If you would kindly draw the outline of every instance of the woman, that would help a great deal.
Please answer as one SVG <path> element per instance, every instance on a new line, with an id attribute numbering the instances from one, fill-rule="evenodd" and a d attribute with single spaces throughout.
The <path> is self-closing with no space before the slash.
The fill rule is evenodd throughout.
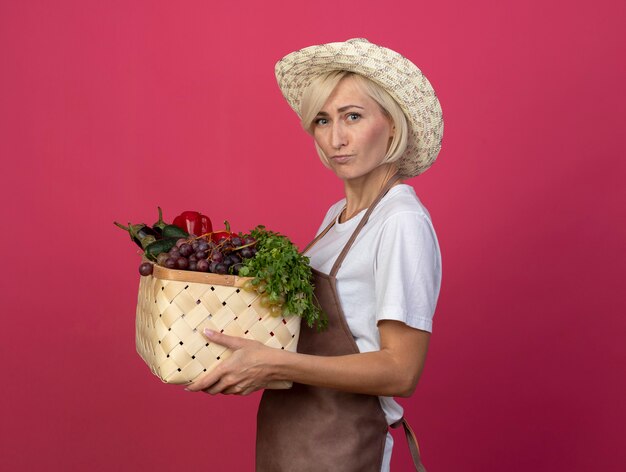
<path id="1" fill-rule="evenodd" d="M 263 388 L 272 380 L 291 380 L 295 384 L 291 390 L 265 390 L 259 407 L 257 438 L 257 470 L 370 471 L 389 470 L 392 443 L 387 425 L 404 424 L 409 438 L 408 425 L 402 422 L 402 409 L 392 397 L 412 395 L 423 369 L 441 277 L 440 253 L 429 215 L 410 186 L 402 184 L 400 179 L 419 175 L 431 165 L 439 152 L 443 127 L 441 109 L 432 87 L 414 64 L 393 51 L 357 38 L 349 41 L 310 47 L 287 55 L 276 66 L 277 79 L 284 96 L 302 120 L 302 125 L 313 137 L 322 161 L 343 181 L 346 198 L 330 207 L 315 240 L 305 250 L 314 268 L 316 295 L 329 319 L 329 330 L 319 333 L 303 326 L 296 354 L 269 348 L 259 343 L 207 331 L 209 340 L 236 350 L 218 368 L 190 385 L 188 390 L 244 395 Z M 423 471 L 416 446 L 412 450 L 416 467 Z"/>

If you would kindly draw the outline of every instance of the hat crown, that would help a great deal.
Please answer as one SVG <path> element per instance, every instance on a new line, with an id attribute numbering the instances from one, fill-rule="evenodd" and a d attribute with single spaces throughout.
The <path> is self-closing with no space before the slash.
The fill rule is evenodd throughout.
<path id="1" fill-rule="evenodd" d="M 357 43 L 361 42 L 363 43 L 372 44 L 365 38 L 354 38 L 344 41 L 347 43 Z"/>

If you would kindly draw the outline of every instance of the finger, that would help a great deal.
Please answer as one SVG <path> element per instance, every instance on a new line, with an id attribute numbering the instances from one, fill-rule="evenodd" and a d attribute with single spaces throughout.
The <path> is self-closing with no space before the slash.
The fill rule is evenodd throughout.
<path id="1" fill-rule="evenodd" d="M 231 395 L 241 395 L 245 392 L 246 388 L 241 385 L 236 385 L 227 388 L 221 391 L 222 394 Z"/>
<path id="2" fill-rule="evenodd" d="M 205 390 L 211 386 L 218 383 L 222 374 L 218 371 L 219 369 L 217 368 L 206 374 L 196 379 L 191 383 L 186 386 L 185 390 L 195 392 Z"/>
<path id="3" fill-rule="evenodd" d="M 225 372 L 224 373 L 223 364 L 218 366 L 210 372 L 205 374 L 187 386 L 187 390 L 196 392 L 200 390 L 213 395 L 221 393 L 225 393 L 227 389 L 232 389 L 237 385 L 241 379 Z"/>
<path id="4" fill-rule="evenodd" d="M 202 393 L 203 392 L 210 395 L 227 394 L 227 387 L 225 387 L 222 383 L 218 382 L 217 383 L 208 387 L 204 389 L 202 389 Z"/>
<path id="5" fill-rule="evenodd" d="M 243 396 L 249 395 L 262 388 L 254 385 L 246 386 L 242 384 L 237 384 L 236 386 L 230 387 L 226 389 L 221 392 L 223 394 Z"/>
<path id="6" fill-rule="evenodd" d="M 218 332 L 211 330 L 207 328 L 203 332 L 206 337 L 212 342 L 234 350 L 242 348 L 245 344 L 246 340 L 242 338 L 231 336 Z"/>
<path id="7" fill-rule="evenodd" d="M 221 378 L 219 381 L 202 390 L 207 394 L 214 395 L 220 394 L 233 395 L 241 394 L 245 389 L 243 386 L 233 382 L 229 382 Z"/>
<path id="8" fill-rule="evenodd" d="M 239 395 L 244 396 L 250 395 L 252 393 L 260 389 L 257 387 L 247 387 L 249 388 L 245 388 Z"/>

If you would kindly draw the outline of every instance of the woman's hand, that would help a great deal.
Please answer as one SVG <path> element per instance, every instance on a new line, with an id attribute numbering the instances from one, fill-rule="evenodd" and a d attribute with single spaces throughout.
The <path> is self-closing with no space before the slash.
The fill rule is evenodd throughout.
<path id="1" fill-rule="evenodd" d="M 265 388 L 272 379 L 270 368 L 272 356 L 280 355 L 280 350 L 267 347 L 256 341 L 230 336 L 205 329 L 204 333 L 210 342 L 232 349 L 233 353 L 210 372 L 200 377 L 186 387 L 186 390 L 195 392 L 202 391 L 212 395 L 219 394 L 247 395 L 255 391 Z"/>

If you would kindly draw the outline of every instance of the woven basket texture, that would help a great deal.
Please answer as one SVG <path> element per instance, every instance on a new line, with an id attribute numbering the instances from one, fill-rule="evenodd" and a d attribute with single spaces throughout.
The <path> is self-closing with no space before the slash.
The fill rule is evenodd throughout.
<path id="1" fill-rule="evenodd" d="M 299 336 L 301 319 L 297 317 L 272 316 L 269 309 L 261 305 L 259 295 L 241 288 L 247 279 L 235 277 L 170 270 L 156 266 L 153 275 L 141 277 L 140 281 L 136 317 L 136 350 L 156 376 L 166 383 L 185 384 L 210 371 L 232 354 L 231 350 L 214 343 L 210 343 L 202 333 L 205 328 L 231 335 L 256 340 L 268 346 L 295 352 Z M 278 389 L 291 387 L 291 382 L 277 381 L 267 387 Z"/>

